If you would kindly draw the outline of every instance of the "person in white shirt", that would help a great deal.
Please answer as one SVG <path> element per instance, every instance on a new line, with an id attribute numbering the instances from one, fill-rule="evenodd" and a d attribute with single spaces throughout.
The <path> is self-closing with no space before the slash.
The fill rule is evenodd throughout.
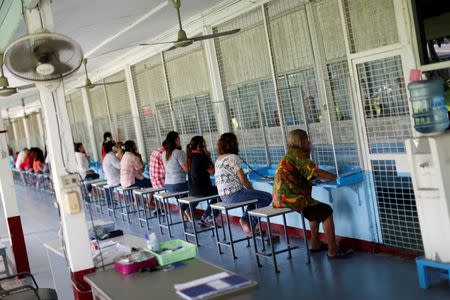
<path id="1" fill-rule="evenodd" d="M 109 141 L 104 144 L 104 148 L 106 153 L 105 157 L 104 157 L 102 165 L 104 173 L 108 186 L 116 186 L 120 184 L 120 160 L 116 156 L 113 150 L 115 148 L 115 144 L 113 141 Z"/>
<path id="2" fill-rule="evenodd" d="M 20 151 L 17 157 L 15 165 L 16 169 L 20 170 L 20 166 L 25 160 L 28 153 L 28 149 L 26 148 L 25 148 L 21 151 Z"/>
<path id="3" fill-rule="evenodd" d="M 90 180 L 97 179 L 99 178 L 99 174 L 95 173 L 92 169 L 89 168 L 89 160 L 85 152 L 85 151 L 84 147 L 82 143 L 75 143 L 75 156 L 77 164 L 78 173 L 79 173 L 83 180 Z"/>

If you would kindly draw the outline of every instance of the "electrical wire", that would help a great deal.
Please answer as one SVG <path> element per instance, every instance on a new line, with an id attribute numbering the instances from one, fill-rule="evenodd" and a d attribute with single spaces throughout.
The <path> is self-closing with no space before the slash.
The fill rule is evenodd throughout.
<path id="1" fill-rule="evenodd" d="M 264 179 L 270 181 L 270 180 L 274 180 L 274 176 L 268 176 L 264 175 L 257 171 L 253 168 L 240 156 L 239 156 L 243 163 L 253 172 Z"/>

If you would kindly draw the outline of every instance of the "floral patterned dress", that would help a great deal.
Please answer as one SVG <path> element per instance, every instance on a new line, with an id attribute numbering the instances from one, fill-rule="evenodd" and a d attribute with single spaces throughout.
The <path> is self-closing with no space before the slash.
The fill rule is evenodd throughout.
<path id="1" fill-rule="evenodd" d="M 285 155 L 281 160 L 277 168 L 274 179 L 273 194 L 273 199 L 272 203 L 273 207 L 278 208 L 287 207 L 300 212 L 303 208 L 314 205 L 320 202 L 313 199 L 311 195 L 312 187 L 312 180 L 317 167 L 310 159 L 308 155 L 300 149 L 289 149 Z"/>

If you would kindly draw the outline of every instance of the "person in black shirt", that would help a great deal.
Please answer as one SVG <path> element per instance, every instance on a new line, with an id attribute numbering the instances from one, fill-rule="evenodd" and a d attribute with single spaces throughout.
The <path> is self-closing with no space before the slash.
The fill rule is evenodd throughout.
<path id="1" fill-rule="evenodd" d="M 214 175 L 214 165 L 212 162 L 210 154 L 206 148 L 206 142 L 202 136 L 195 136 L 187 146 L 186 157 L 186 162 L 185 162 L 188 172 L 188 178 L 189 192 L 190 196 L 201 197 L 216 195 L 218 194 L 217 188 L 213 186 L 209 175 Z M 207 208 L 201 218 L 200 225 L 205 226 L 213 226 L 213 218 L 210 205 L 212 203 L 217 203 L 217 198 L 209 201 Z M 187 205 L 184 205 L 180 208 L 184 211 L 187 218 L 191 218 L 187 209 Z M 214 218 L 218 215 L 219 211 L 216 211 Z"/>

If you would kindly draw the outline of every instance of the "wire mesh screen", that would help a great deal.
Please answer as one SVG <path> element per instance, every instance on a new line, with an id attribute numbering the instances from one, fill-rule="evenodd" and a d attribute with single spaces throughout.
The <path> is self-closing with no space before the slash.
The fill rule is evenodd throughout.
<path id="1" fill-rule="evenodd" d="M 220 134 L 219 135 L 216 119 L 214 112 L 210 95 L 195 96 L 197 106 L 198 107 L 200 128 L 203 136 L 204 136 L 208 148 L 211 153 L 213 158 L 217 158 L 217 154 L 215 151 L 215 147 L 219 138 Z"/>
<path id="2" fill-rule="evenodd" d="M 29 131 L 30 137 L 30 143 L 32 147 L 42 147 L 39 129 L 38 118 L 37 120 L 38 115 L 37 113 L 33 113 L 29 115 L 28 115 L 26 120 L 28 124 Z"/>
<path id="3" fill-rule="evenodd" d="M 379 153 L 405 153 L 404 140 L 412 136 L 412 128 L 410 119 L 403 73 L 401 56 L 394 56 L 356 65 L 359 79 L 359 84 L 364 112 L 370 153 L 374 154 Z"/>
<path id="4" fill-rule="evenodd" d="M 215 121 L 215 117 L 212 109 L 212 105 L 207 105 L 210 100 L 210 85 L 204 50 L 201 43 L 197 43 L 190 46 L 165 53 L 165 57 L 167 72 L 167 78 L 169 85 L 175 119 L 176 127 L 180 135 L 183 150 L 193 136 L 204 134 L 201 119 L 199 99 L 204 100 L 202 112 L 208 114 L 208 122 Z M 210 138 L 205 136 L 205 140 L 209 140 L 209 144 L 212 144 Z"/>
<path id="5" fill-rule="evenodd" d="M 136 140 L 136 135 L 131 110 L 131 106 L 124 72 L 122 71 L 106 78 L 104 83 L 113 82 L 119 82 L 106 85 L 106 94 L 109 106 L 111 119 L 118 139 L 123 141 L 130 140 Z"/>
<path id="6" fill-rule="evenodd" d="M 376 195 L 378 200 L 378 205 L 380 220 L 381 230 L 383 237 L 383 243 L 390 246 L 405 249 L 422 252 L 423 247 L 412 182 L 410 177 L 402 177 L 398 176 L 394 160 L 372 160 L 373 177 L 374 181 Z"/>
<path id="7" fill-rule="evenodd" d="M 22 118 L 21 118 L 14 119 L 13 124 L 13 125 L 15 128 L 17 148 L 20 150 L 27 147 L 25 132 L 23 124 Z"/>
<path id="8" fill-rule="evenodd" d="M 216 49 L 220 72 L 226 100 L 228 104 L 229 114 L 233 131 L 238 137 L 240 144 L 240 154 L 248 162 L 254 164 L 277 164 L 280 156 L 278 149 L 285 142 L 275 143 L 275 136 L 281 136 L 280 124 L 276 125 L 274 104 L 274 90 L 273 83 L 270 79 L 270 62 L 267 42 L 261 9 L 256 9 L 217 27 L 216 30 L 223 31 L 233 28 L 241 28 L 241 33 L 232 36 L 216 39 Z"/>
<path id="9" fill-rule="evenodd" d="M 12 123 L 10 120 L 4 120 L 4 127 L 7 131 L 8 146 L 12 148 L 14 153 L 15 153 L 21 149 L 16 148 L 16 141 L 14 135 L 14 131 Z"/>
<path id="10" fill-rule="evenodd" d="M 349 40 L 350 50 L 353 53 L 359 52 L 393 44 L 398 42 L 398 36 L 394 6 L 393 0 L 343 0 L 343 3 Z"/>
<path id="11" fill-rule="evenodd" d="M 132 73 L 136 97 L 141 123 L 146 151 L 150 155 L 153 150 L 161 145 L 166 133 L 160 132 L 159 125 L 155 103 L 159 101 L 167 101 L 167 96 L 164 87 L 165 85 L 161 57 L 160 55 L 156 55 L 132 67 Z"/>
<path id="12" fill-rule="evenodd" d="M 168 132 L 175 130 L 174 126 L 173 125 L 169 102 L 160 102 L 155 104 L 157 120 L 158 120 L 159 128 L 161 137 L 164 139 L 166 138 Z"/>
<path id="13" fill-rule="evenodd" d="M 349 70 L 347 60 L 335 63 L 331 63 L 327 65 L 327 74 L 326 85 L 329 111 L 332 129 L 336 160 L 338 171 L 345 171 L 344 169 L 348 167 L 355 167 L 360 165 L 358 152 L 356 131 L 353 116 L 351 85 L 349 74 Z"/>
<path id="14" fill-rule="evenodd" d="M 77 91 L 69 95 L 70 101 L 70 111 L 72 114 L 72 118 L 74 123 L 72 131 L 73 137 L 74 142 L 81 142 L 84 146 L 89 155 L 92 155 L 91 150 L 92 148 L 90 143 L 86 118 L 81 91 Z"/>

